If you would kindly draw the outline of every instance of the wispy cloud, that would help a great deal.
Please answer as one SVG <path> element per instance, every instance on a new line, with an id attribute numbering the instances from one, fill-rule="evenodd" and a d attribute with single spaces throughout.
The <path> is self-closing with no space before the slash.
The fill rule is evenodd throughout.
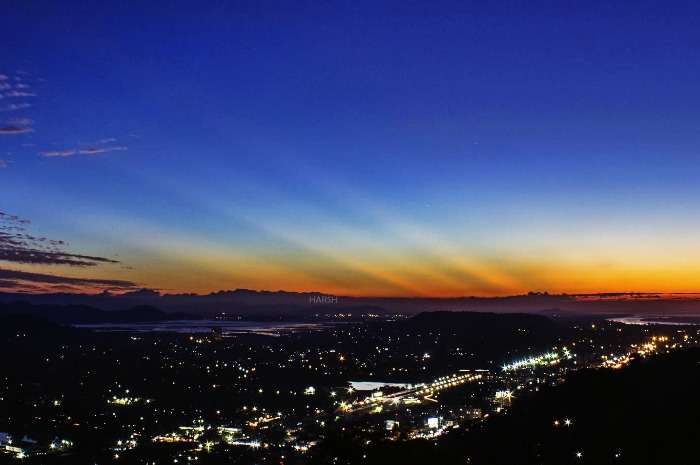
<path id="1" fill-rule="evenodd" d="M 22 126 L 31 126 L 35 123 L 32 119 L 24 117 L 20 117 L 10 120 L 11 125 L 12 124 Z"/>
<path id="2" fill-rule="evenodd" d="M 13 135 L 24 134 L 33 132 L 33 128 L 28 126 L 8 125 L 0 127 L 0 134 L 5 135 Z"/>
<path id="3" fill-rule="evenodd" d="M 0 99 L 8 99 L 13 102 L 0 106 L 0 112 L 12 112 L 29 108 L 33 105 L 26 101 L 20 100 L 36 97 L 37 95 L 34 91 L 30 82 L 24 79 L 18 72 L 14 77 L 4 74 L 0 74 Z M 2 134 L 16 134 L 30 132 L 32 131 L 25 128 L 3 128 Z"/>
<path id="4" fill-rule="evenodd" d="M 10 135 L 23 134 L 33 132 L 33 120 L 26 118 L 16 118 L 11 120 L 10 120 L 4 125 L 0 127 L 0 134 L 6 135 Z"/>
<path id="5" fill-rule="evenodd" d="M 64 250 L 67 245 L 64 241 L 35 236 L 27 233 L 28 220 L 12 215 L 0 212 L 0 261 L 28 264 L 55 265 L 64 265 L 78 267 L 89 267 L 109 263 L 119 263 L 119 261 L 103 257 L 71 253 Z"/>
<path id="6" fill-rule="evenodd" d="M 8 214 L 0 211 L 0 229 L 4 228 L 13 228 L 18 227 L 15 225 L 25 225 L 30 224 L 30 221 L 22 218 L 16 215 Z M 9 223 L 14 223 L 8 226 L 7 224 L 3 225 L 2 223 L 3 221 Z"/>
<path id="7" fill-rule="evenodd" d="M 36 95 L 32 88 L 31 82 L 24 80 L 19 71 L 13 76 L 5 74 L 0 74 L 0 98 L 9 102 L 0 106 L 0 112 L 14 112 L 29 108 L 33 105 L 25 100 L 30 97 L 35 97 Z M 12 136 L 25 135 L 34 132 L 34 121 L 25 117 L 20 117 L 5 121 L 4 123 L 0 122 L 0 137 L 5 136 Z M 7 167 L 7 162 L 0 159 L 0 169 Z"/>
<path id="8" fill-rule="evenodd" d="M 12 90 L 4 93 L 4 97 L 12 98 L 13 97 L 34 97 L 37 95 L 34 93 L 24 91 Z"/>
<path id="9" fill-rule="evenodd" d="M 93 155 L 116 151 L 124 151 L 128 148 L 124 146 L 106 146 L 104 147 L 90 147 L 82 149 L 78 149 L 80 154 Z"/>
<path id="10" fill-rule="evenodd" d="M 20 98 L 35 97 L 36 93 L 32 91 L 32 86 L 19 75 L 14 77 L 13 81 L 6 75 L 1 75 L 5 78 L 0 80 L 0 90 L 5 91 L 1 95 L 8 98 Z"/>
<path id="11" fill-rule="evenodd" d="M 73 254 L 61 251 L 45 251 L 31 248 L 23 245 L 15 246 L 11 245 L 13 240 L 0 232 L 0 261 L 4 261 L 28 264 L 37 264 L 64 265 L 82 267 L 94 266 L 100 263 L 119 263 L 118 261 L 101 257 Z"/>
<path id="12" fill-rule="evenodd" d="M 25 287 L 20 283 L 16 281 L 0 279 L 0 289 L 9 289 L 20 288 Z"/>
<path id="13" fill-rule="evenodd" d="M 29 108 L 33 105 L 29 103 L 24 102 L 26 103 L 13 103 L 3 106 L 0 107 L 0 112 L 7 112 L 16 111 Z"/>
<path id="14" fill-rule="evenodd" d="M 3 169 L 8 167 L 9 166 L 8 161 L 1 159 L 0 160 L 0 169 Z"/>
<path id="15" fill-rule="evenodd" d="M 74 149 L 68 149 L 64 150 L 46 151 L 40 152 L 41 156 L 49 158 L 60 157 L 69 157 L 74 155 L 78 152 Z"/>
<path id="16" fill-rule="evenodd" d="M 69 148 L 58 150 L 49 150 L 38 152 L 41 156 L 49 158 L 61 158 L 70 157 L 79 154 L 92 156 L 117 151 L 124 151 L 128 150 L 128 147 L 121 145 L 105 145 L 116 142 L 116 138 L 103 138 L 92 144 L 80 146 L 77 148 Z"/>

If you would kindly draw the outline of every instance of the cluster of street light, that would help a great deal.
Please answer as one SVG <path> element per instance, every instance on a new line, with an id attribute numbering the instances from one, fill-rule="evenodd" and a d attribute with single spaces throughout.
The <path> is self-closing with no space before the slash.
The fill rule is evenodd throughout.
<path id="1" fill-rule="evenodd" d="M 503 371 L 514 371 L 541 366 L 546 366 L 558 364 L 563 359 L 573 359 L 573 354 L 565 347 L 561 350 L 561 354 L 556 351 L 549 352 L 539 355 L 530 357 L 507 364 L 502 367 Z"/>

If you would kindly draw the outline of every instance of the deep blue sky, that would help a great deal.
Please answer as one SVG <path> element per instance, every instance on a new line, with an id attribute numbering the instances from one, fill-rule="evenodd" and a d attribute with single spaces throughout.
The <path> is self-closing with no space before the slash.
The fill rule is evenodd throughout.
<path id="1" fill-rule="evenodd" d="M 9 1 L 2 6 L 0 71 L 6 82 L 36 96 L 5 96 L 1 101 L 0 168 L 0 210 L 30 218 L 35 233 L 68 240 L 72 251 L 119 258 L 126 266 L 81 269 L 15 264 L 16 268 L 92 276 L 115 276 L 158 288 L 201 291 L 237 287 L 313 289 L 362 294 L 495 294 L 547 288 L 554 290 L 695 290 L 700 286 L 697 242 L 700 153 L 700 4 L 691 2 L 133 2 Z M 9 104 L 32 104 L 9 112 Z"/>

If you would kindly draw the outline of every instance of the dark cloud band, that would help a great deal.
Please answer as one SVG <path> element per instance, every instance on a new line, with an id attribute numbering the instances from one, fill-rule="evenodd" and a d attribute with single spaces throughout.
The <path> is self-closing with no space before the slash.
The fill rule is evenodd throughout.
<path id="1" fill-rule="evenodd" d="M 86 267 L 109 263 L 114 264 L 120 261 L 103 257 L 71 253 L 63 249 L 67 245 L 64 241 L 34 236 L 25 232 L 29 221 L 18 216 L 0 212 L 0 261 L 28 264 L 53 265 L 65 265 L 79 267 Z"/>
<path id="2" fill-rule="evenodd" d="M 61 276 L 27 272 L 0 268 L 0 287 L 18 287 L 23 285 L 19 282 L 28 282 L 33 283 L 84 286 L 92 286 L 128 289 L 136 286 L 134 282 L 123 280 L 82 278 Z"/>

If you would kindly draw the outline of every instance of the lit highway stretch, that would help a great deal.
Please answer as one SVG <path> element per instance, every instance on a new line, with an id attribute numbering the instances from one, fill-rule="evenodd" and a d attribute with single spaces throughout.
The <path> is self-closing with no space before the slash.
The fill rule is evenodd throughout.
<path id="1" fill-rule="evenodd" d="M 374 413 L 381 412 L 385 406 L 398 406 L 402 404 L 407 405 L 418 403 L 424 400 L 436 402 L 431 396 L 442 391 L 476 381 L 482 378 L 482 374 L 462 373 L 441 377 L 430 383 L 426 384 L 419 384 L 407 389 L 390 394 L 384 395 L 380 392 L 376 392 L 367 398 L 349 403 L 342 402 L 337 410 L 343 413 L 350 414 L 368 410 Z"/>

